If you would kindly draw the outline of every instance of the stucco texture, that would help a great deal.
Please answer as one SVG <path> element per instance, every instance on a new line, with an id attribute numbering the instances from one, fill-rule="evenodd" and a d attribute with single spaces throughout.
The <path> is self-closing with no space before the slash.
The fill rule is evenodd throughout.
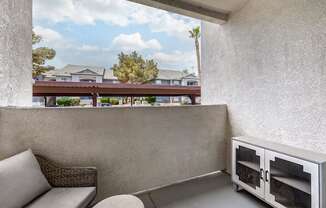
<path id="1" fill-rule="evenodd" d="M 31 41 L 32 33 L 32 0 L 0 0 L 0 106 L 31 106 L 32 102 L 32 39 Z"/>
<path id="2" fill-rule="evenodd" d="M 127 194 L 175 182 L 204 174 L 226 169 L 225 149 L 226 145 L 225 140 L 226 106 L 190 106 L 188 107 L 163 107 L 91 109 L 18 109 L 10 108 L 0 109 L 0 160 L 29 148 L 35 153 L 43 155 L 65 166 L 94 166 L 98 168 L 99 178 L 99 200 L 117 194 Z"/>
<path id="3" fill-rule="evenodd" d="M 326 1 L 322 0 L 307 1 L 303 0 L 250 0 L 242 9 L 232 15 L 229 22 L 223 25 L 218 25 L 202 22 L 202 63 L 203 72 L 202 76 L 203 95 L 202 100 L 204 104 L 227 104 L 231 136 L 252 136 L 316 151 L 326 153 L 326 44 Z"/>

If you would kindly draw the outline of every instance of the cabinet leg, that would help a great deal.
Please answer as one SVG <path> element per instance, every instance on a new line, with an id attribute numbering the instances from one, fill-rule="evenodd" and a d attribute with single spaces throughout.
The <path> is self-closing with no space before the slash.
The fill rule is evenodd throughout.
<path id="1" fill-rule="evenodd" d="M 234 191 L 237 192 L 241 191 L 242 189 L 239 185 L 235 184 L 233 184 Z"/>

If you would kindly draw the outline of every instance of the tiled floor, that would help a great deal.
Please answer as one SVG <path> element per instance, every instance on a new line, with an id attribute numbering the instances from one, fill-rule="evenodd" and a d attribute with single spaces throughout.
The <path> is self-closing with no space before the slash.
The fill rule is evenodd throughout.
<path id="1" fill-rule="evenodd" d="M 144 194 L 139 196 L 142 200 L 147 208 L 238 208 L 271 208 L 269 206 L 244 191 L 234 192 L 230 177 L 225 174 L 219 174 L 219 175 L 193 181 L 161 189 L 148 194 Z"/>

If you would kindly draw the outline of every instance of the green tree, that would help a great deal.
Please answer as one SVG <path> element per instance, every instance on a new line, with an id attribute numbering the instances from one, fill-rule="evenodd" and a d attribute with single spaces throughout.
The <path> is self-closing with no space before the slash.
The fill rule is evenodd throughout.
<path id="1" fill-rule="evenodd" d="M 32 53 L 33 65 L 33 69 L 32 74 L 33 72 L 33 78 L 35 78 L 41 74 L 48 71 L 54 67 L 48 66 L 44 66 L 45 62 L 54 58 L 56 54 L 56 50 L 45 47 L 41 47 L 33 49 Z M 32 44 L 34 45 L 39 43 L 42 41 L 42 37 L 38 35 L 36 35 L 33 31 L 32 40 Z"/>
<path id="2" fill-rule="evenodd" d="M 200 27 L 198 27 L 200 26 L 196 27 L 189 31 L 190 35 L 190 38 L 194 39 L 195 41 L 196 55 L 197 59 L 198 71 L 198 75 L 200 79 L 201 75 L 201 64 L 200 53 L 200 49 L 199 40 L 201 36 Z"/>
<path id="3" fill-rule="evenodd" d="M 140 55 L 135 51 L 130 54 L 124 54 L 123 52 L 118 55 L 119 61 L 119 63 L 114 65 L 112 68 L 113 72 L 114 72 L 114 76 L 116 76 L 120 82 L 124 83 L 137 84 L 144 84 L 149 83 L 156 79 L 159 71 L 157 67 L 157 63 L 154 62 L 154 60 L 144 60 L 142 56 Z"/>

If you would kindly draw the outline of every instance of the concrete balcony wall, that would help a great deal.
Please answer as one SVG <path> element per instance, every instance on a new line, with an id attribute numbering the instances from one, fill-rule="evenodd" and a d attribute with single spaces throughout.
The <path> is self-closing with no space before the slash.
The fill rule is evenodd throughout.
<path id="1" fill-rule="evenodd" d="M 214 106 L 164 107 L 92 109 L 24 109 L 6 108 L 0 109 L 0 160 L 31 147 L 34 153 L 41 154 L 65 166 L 97 166 L 99 173 L 99 199 L 121 193 L 131 193 L 154 187 L 169 184 L 181 180 L 224 169 L 226 168 L 225 145 L 226 105 Z"/>
<path id="2" fill-rule="evenodd" d="M 316 151 L 326 153 L 326 57 L 326 1 L 322 0 L 309 1 L 303 0 L 250 0 L 241 10 L 232 14 L 228 22 L 222 26 L 203 22 L 202 27 L 202 62 L 203 66 L 202 81 L 202 103 L 207 104 L 227 104 L 231 129 L 234 136 L 247 135 L 270 140 Z"/>
<path id="3" fill-rule="evenodd" d="M 32 0 L 0 0 L 0 106 L 32 106 L 32 28 Z"/>

